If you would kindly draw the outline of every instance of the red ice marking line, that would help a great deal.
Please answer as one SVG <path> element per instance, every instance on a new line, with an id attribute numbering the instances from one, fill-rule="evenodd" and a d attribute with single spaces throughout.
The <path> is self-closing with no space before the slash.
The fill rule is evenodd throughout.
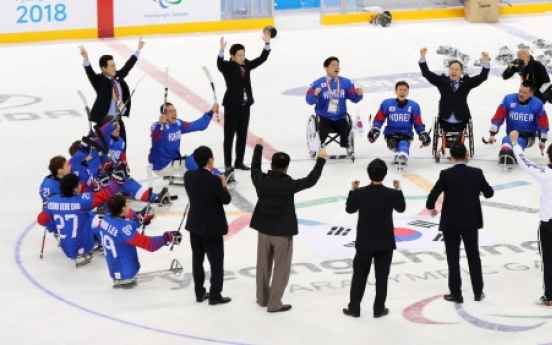
<path id="1" fill-rule="evenodd" d="M 427 304 L 437 299 L 442 298 L 442 294 L 437 296 L 434 296 L 423 300 L 416 303 L 408 307 L 404 310 L 402 314 L 405 319 L 411 322 L 421 324 L 430 324 L 439 325 L 448 324 L 452 324 L 454 323 L 449 323 L 434 321 L 427 318 L 423 314 L 423 310 Z"/>
<path id="2" fill-rule="evenodd" d="M 194 93 L 177 80 L 169 76 L 169 86 L 170 92 L 175 94 L 201 113 L 203 113 L 212 107 L 210 103 Z M 137 66 L 160 84 L 164 86 L 164 71 L 147 60 L 141 57 L 140 56 Z M 103 42 L 122 56 L 131 56 L 135 52 L 118 40 L 107 40 Z M 263 155 L 266 159 L 271 160 L 274 153 L 279 152 L 275 148 L 265 142 L 263 145 Z M 252 148 L 254 148 L 258 137 L 248 130 L 247 139 L 247 145 Z M 216 122 L 216 116 L 213 116 L 212 122 L 213 121 L 221 126 L 224 126 L 224 113 L 220 112 L 221 123 Z M 205 83 L 207 86 L 207 79 Z"/>
<path id="3" fill-rule="evenodd" d="M 231 223 L 229 225 L 229 229 L 228 234 L 223 237 L 224 241 L 228 240 L 243 229 L 248 226 L 249 226 L 251 220 L 252 214 L 247 214 L 249 215 L 244 215 L 238 218 Z"/>

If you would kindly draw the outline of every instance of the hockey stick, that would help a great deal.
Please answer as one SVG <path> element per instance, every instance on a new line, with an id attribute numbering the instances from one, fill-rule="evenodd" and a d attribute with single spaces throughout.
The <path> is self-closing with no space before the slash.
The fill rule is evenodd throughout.
<path id="1" fill-rule="evenodd" d="M 146 214 L 149 213 L 149 212 L 151 205 L 153 190 L 153 173 L 151 168 L 147 167 L 148 187 L 148 199 L 146 209 Z M 142 234 L 144 234 L 145 233 L 146 225 L 144 225 L 142 229 Z"/>
<path id="2" fill-rule="evenodd" d="M 178 232 L 180 231 L 183 223 L 185 219 L 187 213 L 189 209 L 190 204 L 188 203 L 184 211 L 183 216 L 180 223 L 179 227 L 177 231 Z M 173 251 L 174 244 L 174 240 L 171 245 L 170 251 Z"/>
<path id="3" fill-rule="evenodd" d="M 207 77 L 209 81 L 213 92 L 214 102 L 215 104 L 218 103 L 217 100 L 216 92 L 213 80 L 211 75 L 207 67 L 206 66 L 202 66 L 202 68 Z M 217 114 L 217 122 L 220 122 L 220 119 L 218 111 Z"/>
<path id="4" fill-rule="evenodd" d="M 85 112 L 86 111 L 89 124 L 89 133 L 92 133 L 92 121 L 89 107 L 86 99 L 83 93 L 79 90 L 77 92 L 80 97 L 83 104 L 85 108 Z"/>
<path id="5" fill-rule="evenodd" d="M 138 81 L 135 86 L 129 97 L 126 102 L 125 102 L 121 108 L 117 108 L 119 114 L 115 116 L 115 121 L 118 121 L 122 115 L 123 115 L 126 110 L 127 107 L 137 88 L 140 83 L 144 78 L 146 75 L 144 74 Z"/>
<path id="6" fill-rule="evenodd" d="M 485 145 L 492 144 L 488 141 L 487 141 L 482 135 L 482 141 Z"/>
<path id="7" fill-rule="evenodd" d="M 164 73 L 164 100 L 162 108 L 162 114 L 165 114 L 166 108 L 165 109 L 166 106 L 168 94 L 168 74 L 169 69 L 170 68 L 166 67 Z M 164 124 L 160 126 L 160 131 L 163 132 L 164 130 Z"/>
<path id="8" fill-rule="evenodd" d="M 173 261 L 172 261 L 169 269 L 153 271 L 141 273 L 137 274 L 136 276 L 138 279 L 149 276 L 154 276 L 164 274 L 173 274 L 178 277 L 179 276 L 180 276 L 183 270 L 183 266 L 181 264 L 177 259 L 173 259 Z"/>
<path id="9" fill-rule="evenodd" d="M 44 258 L 43 257 L 43 253 L 45 244 L 45 242 L 46 237 L 47 229 L 45 226 L 44 231 L 42 243 L 40 255 L 40 259 Z"/>

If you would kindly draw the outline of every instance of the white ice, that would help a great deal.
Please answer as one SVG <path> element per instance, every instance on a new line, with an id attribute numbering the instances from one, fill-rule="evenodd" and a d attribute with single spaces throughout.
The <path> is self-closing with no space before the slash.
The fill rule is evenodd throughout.
<path id="1" fill-rule="evenodd" d="M 166 268 L 174 257 L 182 261 L 187 275 L 173 280 L 158 278 L 142 282 L 133 291 L 114 290 L 103 257 L 94 258 L 92 263 L 77 270 L 56 246 L 52 236 L 47 237 L 44 259 L 38 259 L 43 229 L 34 222 L 40 209 L 38 186 L 47 172 L 48 159 L 59 154 L 67 156 L 68 146 L 87 132 L 86 118 L 76 91 L 83 90 L 91 104 L 94 94 L 82 68 L 78 45 L 86 46 L 94 66 L 101 54 L 112 54 L 120 67 L 136 47 L 138 38 L 10 45 L 0 47 L 2 84 L 0 94 L 12 96 L 0 104 L 0 184 L 3 195 L 0 202 L 2 240 L 0 246 L 0 344 L 147 344 L 151 343 L 320 344 L 470 344 L 551 344 L 551 311 L 532 304 L 542 293 L 542 276 L 536 249 L 538 214 L 484 206 L 485 231 L 511 247 L 496 247 L 496 253 L 482 248 L 486 298 L 482 303 L 474 303 L 468 274 L 463 275 L 466 317 L 439 296 L 448 293 L 445 261 L 421 254 L 419 264 L 395 251 L 387 302 L 391 314 L 381 319 L 372 319 L 373 285 L 367 286 L 360 319 L 346 318 L 340 310 L 348 305 L 350 270 L 336 270 L 296 238 L 293 262 L 314 264 L 316 271 L 297 266 L 282 301 L 293 305 L 291 312 L 272 314 L 255 304 L 255 280 L 252 276 L 256 260 L 256 232 L 246 227 L 225 242 L 225 269 L 228 273 L 223 295 L 232 297 L 231 304 L 213 307 L 195 302 L 191 277 L 191 253 L 188 238 L 172 252 L 165 248 L 155 253 L 139 252 L 144 271 Z M 420 77 L 417 63 L 421 46 L 429 48 L 428 63 L 433 70 L 443 70 L 442 57 L 434 52 L 439 45 L 451 44 L 475 58 L 486 49 L 494 59 L 503 44 L 515 50 L 518 43 L 533 43 L 506 31 L 511 28 L 539 38 L 552 29 L 551 15 L 500 18 L 502 27 L 485 24 L 471 24 L 461 19 L 418 22 L 395 22 L 388 29 L 365 24 L 323 27 L 316 23 L 317 13 L 277 16 L 278 37 L 272 41 L 272 52 L 267 62 L 252 73 L 255 99 L 249 130 L 273 147 L 289 153 L 293 161 L 288 172 L 294 177 L 306 176 L 315 162 L 307 155 L 305 132 L 306 122 L 312 111 L 301 96 L 282 95 L 285 90 L 306 86 L 323 74 L 322 61 L 332 54 L 341 59 L 341 75 L 354 79 L 405 73 Z M 221 100 L 224 82 L 214 63 L 222 34 L 230 43 L 245 43 L 248 58 L 256 57 L 263 47 L 260 30 L 256 31 L 148 37 L 139 61 L 127 79 L 131 89 L 143 74 L 147 74 L 135 94 L 131 118 L 126 121 L 129 140 L 128 157 L 133 177 L 145 181 L 150 124 L 156 120 L 162 97 L 162 70 L 169 65 L 171 78 L 169 96 L 183 119 L 193 120 L 209 109 L 213 96 L 200 66 L 210 67 Z M 490 201 L 534 209 L 539 209 L 540 185 L 518 168 L 506 173 L 496 165 L 499 144 L 484 146 L 479 138 L 487 136 L 491 118 L 504 95 L 518 91 L 518 78 L 504 81 L 495 74 L 471 93 L 469 100 L 475 127 L 475 156 L 469 164 L 482 168 L 492 186 L 523 180 L 530 184 L 498 191 Z M 329 161 L 317 186 L 296 196 L 296 203 L 347 195 L 352 179 L 367 183 L 366 166 L 372 158 L 392 159 L 382 139 L 372 145 L 364 138 L 358 138 L 356 148 L 357 161 Z M 450 166 L 448 162 L 434 163 L 429 148 L 420 149 L 417 139 L 412 145 L 410 163 L 404 172 L 390 171 L 386 180 L 400 179 L 406 196 L 424 196 L 428 192 L 402 175 L 418 175 L 433 183 L 441 170 Z M 354 223 L 357 216 L 345 214 L 343 201 L 297 209 L 298 218 L 330 224 Z M 183 154 L 204 143 L 214 150 L 216 166 L 222 166 L 222 128 L 214 121 L 206 131 L 182 136 Z M 152 236 L 177 228 L 186 202 L 184 188 L 173 186 L 170 192 L 180 196 L 170 211 L 158 209 L 158 217 L 146 232 Z M 230 224 L 243 215 L 239 209 L 256 202 L 256 196 L 246 172 L 237 171 L 238 185 L 235 191 L 246 201 L 226 207 Z M 410 98 L 419 102 L 428 129 L 436 116 L 438 96 L 436 88 L 412 88 Z M 368 115 L 375 114 L 381 100 L 394 96 L 392 87 L 367 94 L 361 104 L 348 106 L 352 115 L 359 111 L 368 131 Z M 425 200 L 408 200 L 406 216 L 415 216 L 424 208 Z M 49 117 L 47 111 L 77 109 L 79 116 Z M 546 161 L 535 146 L 527 151 L 528 158 L 545 165 Z M 435 295 L 437 299 L 416 313 L 411 306 Z M 41 98 L 37 104 L 22 105 L 28 98 L 14 95 L 28 95 Z M 340 154 L 344 151 L 335 145 L 328 148 L 330 154 Z M 504 66 L 492 61 L 492 71 L 502 70 Z M 443 256 L 444 248 L 426 249 Z M 156 191 L 167 183 L 155 180 Z M 245 160 L 249 161 L 253 150 L 248 147 Z M 22 121 L 30 113 L 36 114 L 32 120 Z M 435 324 L 422 324 L 424 316 Z M 333 267 L 347 267 L 345 261 Z"/>

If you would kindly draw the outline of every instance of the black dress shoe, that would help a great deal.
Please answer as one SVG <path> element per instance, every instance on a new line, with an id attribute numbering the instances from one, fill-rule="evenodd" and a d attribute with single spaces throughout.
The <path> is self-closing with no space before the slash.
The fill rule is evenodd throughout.
<path id="1" fill-rule="evenodd" d="M 482 293 L 478 296 L 475 296 L 474 300 L 477 301 L 482 301 L 485 297 L 485 296 L 484 292 L 480 292 Z"/>
<path id="2" fill-rule="evenodd" d="M 345 308 L 344 307 L 343 312 L 345 315 L 357 318 L 360 317 L 360 313 L 354 313 L 347 308 Z"/>
<path id="3" fill-rule="evenodd" d="M 463 298 L 462 296 L 444 295 L 444 297 L 443 297 L 446 301 L 458 303 L 463 303 Z"/>
<path id="4" fill-rule="evenodd" d="M 379 318 L 385 316 L 389 314 L 389 309 L 387 308 L 385 308 L 381 314 L 374 314 L 374 318 Z"/>
<path id="5" fill-rule="evenodd" d="M 201 297 L 196 297 L 196 302 L 202 302 L 208 299 L 209 297 L 209 293 L 207 292 Z"/>
<path id="6" fill-rule="evenodd" d="M 227 297 L 221 297 L 220 299 L 214 300 L 209 300 L 209 305 L 225 304 L 230 302 L 231 300 L 231 298 Z"/>
<path id="7" fill-rule="evenodd" d="M 245 171 L 251 170 L 251 168 L 242 163 L 240 164 L 235 164 L 234 167 L 236 169 L 243 170 L 247 170 Z"/>
<path id="8" fill-rule="evenodd" d="M 280 309 L 273 311 L 267 311 L 270 312 L 283 312 L 288 311 L 293 307 L 290 305 L 283 305 Z"/>

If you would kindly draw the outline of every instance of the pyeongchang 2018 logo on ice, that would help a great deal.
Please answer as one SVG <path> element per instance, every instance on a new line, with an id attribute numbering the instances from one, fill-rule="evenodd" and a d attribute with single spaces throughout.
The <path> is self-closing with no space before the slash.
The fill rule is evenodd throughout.
<path id="1" fill-rule="evenodd" d="M 161 7 L 161 8 L 166 9 L 170 7 L 172 5 L 177 5 L 181 3 L 183 1 L 181 0 L 153 0 L 154 2 L 158 2 Z"/>

